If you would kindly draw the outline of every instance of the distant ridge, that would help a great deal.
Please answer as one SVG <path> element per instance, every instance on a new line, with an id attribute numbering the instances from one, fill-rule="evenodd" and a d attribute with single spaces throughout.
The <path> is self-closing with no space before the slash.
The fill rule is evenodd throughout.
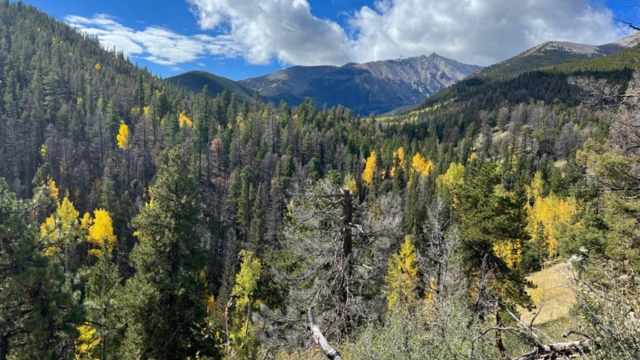
<path id="1" fill-rule="evenodd" d="M 340 67 L 332 66 L 295 66 L 263 76 L 235 82 L 231 80 L 201 71 L 192 71 L 167 79 L 174 84 L 199 92 L 204 85 L 208 86 L 211 93 L 215 95 L 225 89 L 237 94 L 239 100 L 250 99 L 254 91 L 258 91 L 263 100 L 277 102 L 284 101 L 293 106 L 297 106 L 308 97 L 321 107 L 324 103 L 330 106 L 342 105 L 354 110 L 364 116 L 371 114 L 381 114 L 402 106 L 414 106 L 429 96 L 479 70 L 480 66 L 464 64 L 435 54 L 424 56 L 364 63 L 349 63 Z"/>
<path id="2" fill-rule="evenodd" d="M 244 88 L 243 86 L 232 80 L 202 71 L 191 71 L 172 77 L 165 79 L 175 85 L 183 87 L 195 92 L 201 92 L 206 84 L 210 93 L 214 96 L 226 90 L 235 94 L 238 101 L 242 102 L 246 100 L 247 101 L 252 102 L 252 92 Z"/>
<path id="3" fill-rule="evenodd" d="M 542 67 L 556 65 L 567 61 L 574 60 L 597 58 L 615 54 L 640 43 L 640 33 L 634 33 L 624 38 L 612 43 L 601 45 L 591 45 L 567 42 L 555 41 L 551 41 L 538 45 L 502 62 L 490 66 L 478 72 L 475 76 L 486 78 L 491 78 L 509 76 L 513 76 Z"/>

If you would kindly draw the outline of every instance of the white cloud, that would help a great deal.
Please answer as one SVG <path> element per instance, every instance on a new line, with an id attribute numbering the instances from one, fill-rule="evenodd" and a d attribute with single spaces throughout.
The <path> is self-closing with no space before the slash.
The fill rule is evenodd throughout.
<path id="1" fill-rule="evenodd" d="M 346 15 L 347 29 L 333 21 L 315 17 L 308 0 L 185 0 L 189 5 L 202 31 L 209 34 L 183 35 L 162 27 L 149 26 L 140 31 L 124 26 L 108 15 L 95 15 L 92 19 L 70 15 L 65 19 L 71 25 L 92 35 L 97 35 L 104 47 L 118 49 L 162 65 L 173 66 L 207 57 L 220 59 L 241 57 L 251 64 L 265 64 L 275 60 L 284 65 L 316 65 L 325 64 L 340 65 L 352 61 L 361 62 L 430 54 L 434 52 L 467 63 L 486 65 L 503 60 L 536 45 L 549 40 L 570 41 L 591 44 L 602 44 L 614 41 L 628 34 L 628 30 L 613 21 L 611 11 L 604 7 L 595 7 L 589 0 L 378 0 L 371 7 L 365 6 Z"/>
<path id="2" fill-rule="evenodd" d="M 274 57 L 282 63 L 302 65 L 333 64 L 343 64 L 351 60 L 349 40 L 344 30 L 334 21 L 316 18 L 311 12 L 310 4 L 305 0 L 186 0 L 191 6 L 202 30 L 224 30 L 231 40 L 248 50 L 243 55 L 248 62 L 254 64 L 269 63 Z"/>
<path id="3" fill-rule="evenodd" d="M 465 62 L 485 65 L 505 59 L 543 42 L 553 40 L 568 41 L 592 44 L 601 44 L 617 40 L 629 32 L 613 22 L 611 11 L 603 7 L 593 8 L 588 0 L 446 0 L 386 0 L 377 2 L 373 9 L 365 6 L 353 14 L 349 22 L 355 33 L 352 43 L 355 61 L 370 61 L 405 56 L 414 56 L 433 52 Z"/>
<path id="4" fill-rule="evenodd" d="M 116 49 L 123 52 L 127 55 L 140 55 L 147 60 L 162 65 L 172 66 L 172 69 L 177 69 L 176 64 L 194 61 L 208 55 L 221 55 L 225 57 L 240 57 L 243 51 L 235 44 L 229 41 L 227 36 L 210 36 L 201 34 L 190 36 L 182 35 L 158 26 L 150 26 L 140 31 L 124 26 L 108 15 L 98 14 L 91 18 L 70 15 L 64 19 L 72 26 L 93 36 L 98 36 L 102 46 L 108 49 Z"/>

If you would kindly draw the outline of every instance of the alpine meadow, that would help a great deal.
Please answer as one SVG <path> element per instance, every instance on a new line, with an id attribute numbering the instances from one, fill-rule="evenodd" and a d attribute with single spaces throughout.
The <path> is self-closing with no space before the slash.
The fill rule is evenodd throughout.
<path id="1" fill-rule="evenodd" d="M 598 46 L 551 39 L 506 60 L 487 66 L 470 65 L 435 53 L 326 65 L 276 58 L 279 70 L 236 81 L 196 69 L 165 77 L 131 61 L 154 61 L 163 66 L 178 65 L 134 52 L 144 34 L 114 23 L 126 20 L 103 16 L 104 29 L 92 33 L 85 18 L 63 21 L 21 1 L 0 0 L 0 360 L 11 359 L 194 359 L 443 359 L 640 359 L 640 34 L 632 21 L 610 20 L 628 36 Z M 241 22 L 230 10 L 222 39 L 230 43 Z M 130 30 L 131 50 L 104 46 Z M 205 0 L 171 0 L 197 13 Z M 171 35 L 187 48 L 206 36 Z M 379 1 L 376 14 L 383 14 L 400 1 Z M 263 10 L 281 0 L 243 1 Z M 365 35 L 345 33 L 349 44 Z M 254 53 L 237 44 L 234 51 Z M 156 35 L 171 32 L 158 26 Z"/>

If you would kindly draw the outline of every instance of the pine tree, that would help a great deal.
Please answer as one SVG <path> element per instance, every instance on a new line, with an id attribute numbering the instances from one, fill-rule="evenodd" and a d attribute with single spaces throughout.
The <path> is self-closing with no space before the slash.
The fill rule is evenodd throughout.
<path id="1" fill-rule="evenodd" d="M 150 190 L 151 201 L 145 205 L 133 222 L 139 242 L 134 248 L 130 257 L 136 272 L 133 278 L 129 279 L 124 290 L 125 316 L 128 323 L 127 340 L 124 350 L 128 357 L 142 356 L 156 358 L 177 359 L 210 353 L 201 347 L 194 333 L 194 326 L 206 317 L 205 283 L 200 274 L 206 263 L 206 252 L 195 230 L 201 219 L 197 184 L 189 169 L 188 164 L 178 149 L 172 149 L 163 153 L 159 159 L 157 180 Z"/>
<path id="2" fill-rule="evenodd" d="M 56 358 L 63 359 L 71 357 L 72 342 L 76 335 L 75 325 L 80 322 L 81 312 L 64 282 L 63 268 L 42 253 L 34 227 L 28 225 L 25 216 L 28 212 L 28 207 L 36 205 L 17 200 L 14 194 L 9 192 L 7 183 L 0 177 L 0 284 L 0 303 L 2 307 L 0 314 L 0 360 L 4 360 L 9 356 L 13 359 L 37 359 Z"/>

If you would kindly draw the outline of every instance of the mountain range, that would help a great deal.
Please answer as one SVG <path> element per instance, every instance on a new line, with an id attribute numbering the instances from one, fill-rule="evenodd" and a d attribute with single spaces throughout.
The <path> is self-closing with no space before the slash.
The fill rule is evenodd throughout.
<path id="1" fill-rule="evenodd" d="M 206 85 L 213 96 L 225 89 L 235 94 L 239 101 L 251 101 L 253 93 L 258 92 L 262 100 L 277 103 L 284 101 L 293 106 L 299 105 L 307 97 L 319 105 L 326 104 L 332 106 L 343 105 L 364 116 L 372 113 L 378 115 L 391 112 L 397 113 L 412 107 L 445 88 L 471 75 L 481 78 L 495 78 L 515 76 L 542 67 L 555 65 L 573 60 L 598 58 L 614 54 L 640 43 L 640 35 L 635 33 L 618 41 L 602 45 L 592 45 L 558 41 L 545 42 L 507 60 L 484 68 L 476 65 L 468 65 L 436 54 L 400 59 L 360 63 L 349 63 L 343 66 L 295 66 L 262 76 L 236 81 L 201 71 L 191 71 L 166 79 L 171 83 L 198 92 Z"/>
<path id="2" fill-rule="evenodd" d="M 238 97 L 246 97 L 250 93 L 257 91 L 264 100 L 277 102 L 284 101 L 293 106 L 299 105 L 304 99 L 309 98 L 318 104 L 326 104 L 330 106 L 343 105 L 365 116 L 371 113 L 381 114 L 400 107 L 414 105 L 431 95 L 479 70 L 480 66 L 464 64 L 441 56 L 435 53 L 428 56 L 423 56 L 401 59 L 361 63 L 349 63 L 341 67 L 331 66 L 295 66 L 264 76 L 233 82 L 227 79 L 200 72 L 189 72 L 167 79 L 174 84 L 184 86 L 199 92 L 206 83 L 213 94 L 225 88 L 236 93 Z M 227 86 L 231 83 L 242 90 L 234 90 Z"/>

